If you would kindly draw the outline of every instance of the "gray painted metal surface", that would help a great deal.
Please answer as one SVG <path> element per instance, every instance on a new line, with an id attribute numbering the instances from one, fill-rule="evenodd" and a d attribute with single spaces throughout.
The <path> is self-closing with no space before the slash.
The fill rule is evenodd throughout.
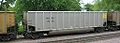
<path id="1" fill-rule="evenodd" d="M 103 11 L 90 11 L 86 12 L 76 11 L 28 11 L 27 14 L 27 21 L 28 25 L 34 26 L 37 28 L 34 30 L 39 31 L 43 31 L 58 30 L 62 30 L 66 29 L 64 30 L 69 29 L 79 29 L 89 27 L 102 27 L 104 22 L 108 21 L 107 20 L 107 15 L 106 17 L 107 13 L 106 15 L 107 12 Z"/>

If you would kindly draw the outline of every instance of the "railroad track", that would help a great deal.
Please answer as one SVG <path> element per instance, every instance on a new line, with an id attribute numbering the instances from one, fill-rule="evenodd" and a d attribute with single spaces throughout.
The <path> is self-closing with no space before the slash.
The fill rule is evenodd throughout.
<path id="1" fill-rule="evenodd" d="M 116 37 L 120 37 L 120 31 L 114 31 L 112 32 L 108 32 L 100 33 L 96 33 L 84 34 L 80 34 L 68 35 L 62 36 L 58 36 L 54 37 L 56 36 L 52 37 L 47 37 L 39 39 L 34 40 L 28 39 L 18 39 L 14 41 L 4 42 L 0 42 L 1 43 L 80 43 L 81 42 L 82 43 L 94 41 L 107 39 Z"/>
<path id="2" fill-rule="evenodd" d="M 45 43 L 88 43 L 94 41 L 102 40 L 109 39 L 117 37 L 120 37 L 120 31 L 116 31 L 118 32 L 108 32 L 102 33 L 96 34 L 98 33 L 94 34 L 85 35 L 81 36 L 83 35 L 76 37 L 75 37 L 71 39 L 58 40 L 54 41 L 42 42 Z"/>

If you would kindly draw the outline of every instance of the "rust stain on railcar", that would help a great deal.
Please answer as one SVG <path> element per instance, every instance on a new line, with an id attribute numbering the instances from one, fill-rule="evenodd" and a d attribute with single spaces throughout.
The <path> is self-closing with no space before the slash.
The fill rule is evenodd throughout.
<path id="1" fill-rule="evenodd" d="M 120 12 L 115 12 L 113 13 L 112 14 L 112 21 L 114 21 L 118 24 L 120 24 Z"/>
<path id="2" fill-rule="evenodd" d="M 113 21 L 113 13 L 108 12 L 107 15 L 108 13 L 107 18 L 108 21 Z"/>
<path id="3" fill-rule="evenodd" d="M 7 16 L 6 21 L 7 19 L 7 27 L 15 26 L 15 13 L 9 13 L 5 16 Z"/>

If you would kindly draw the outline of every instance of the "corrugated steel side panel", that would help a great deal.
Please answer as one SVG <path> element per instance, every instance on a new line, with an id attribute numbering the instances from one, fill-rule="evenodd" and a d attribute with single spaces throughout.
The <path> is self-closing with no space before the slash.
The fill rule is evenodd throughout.
<path id="1" fill-rule="evenodd" d="M 27 24 L 30 25 L 35 26 L 35 14 L 36 16 L 35 12 L 28 12 L 27 15 L 27 22 L 28 20 Z"/>
<path id="2" fill-rule="evenodd" d="M 44 12 L 37 12 L 36 15 L 37 13 L 36 18 L 39 18 L 37 19 L 36 20 L 36 24 L 35 22 L 36 26 L 37 27 L 39 27 L 37 28 L 43 30 L 44 28 L 44 19 L 47 19 L 45 18 L 44 17 Z M 47 22 L 46 20 L 45 22 Z M 37 22 L 38 21 L 40 22 Z"/>
<path id="3" fill-rule="evenodd" d="M 58 27 L 58 17 L 57 19 L 58 15 L 57 12 L 52 12 L 51 17 L 52 15 L 51 20 L 51 28 L 53 29 L 57 29 Z"/>
<path id="4" fill-rule="evenodd" d="M 62 11 L 54 12 L 49 11 L 45 12 L 28 12 L 27 16 L 29 17 L 27 18 L 28 20 L 29 25 L 34 25 L 36 27 L 36 31 L 40 31 L 53 30 L 69 29 L 73 29 L 77 28 L 81 29 L 79 28 L 90 27 L 98 27 L 103 26 L 103 23 L 106 22 L 107 18 L 107 16 L 103 16 L 108 14 L 104 14 L 107 12 L 72 12 L 74 11 L 69 12 L 65 11 L 67 12 Z"/>

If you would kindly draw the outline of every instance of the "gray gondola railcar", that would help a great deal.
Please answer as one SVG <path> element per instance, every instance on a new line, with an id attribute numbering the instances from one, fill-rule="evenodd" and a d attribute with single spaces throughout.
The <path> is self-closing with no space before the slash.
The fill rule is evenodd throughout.
<path id="1" fill-rule="evenodd" d="M 119 24 L 119 17 L 116 17 L 117 15 L 119 16 L 119 13 L 116 13 L 116 12 L 111 15 L 113 16 L 108 16 L 111 14 L 109 14 L 105 11 L 89 11 L 85 12 L 79 11 L 27 11 L 29 12 L 25 13 L 24 18 L 25 19 L 27 24 L 26 23 L 27 27 L 26 25 L 28 31 L 29 31 L 31 35 L 31 33 L 35 34 L 33 36 L 41 35 L 42 34 L 44 35 L 49 33 L 52 32 L 56 31 L 56 32 L 68 30 L 65 32 L 63 33 L 67 33 L 67 31 L 75 30 L 81 30 L 77 32 L 84 32 L 95 31 L 99 32 L 100 31 L 106 30 L 108 27 L 107 28 L 109 20 L 115 21 L 115 23 Z M 58 34 L 60 33 L 55 33 Z"/>

